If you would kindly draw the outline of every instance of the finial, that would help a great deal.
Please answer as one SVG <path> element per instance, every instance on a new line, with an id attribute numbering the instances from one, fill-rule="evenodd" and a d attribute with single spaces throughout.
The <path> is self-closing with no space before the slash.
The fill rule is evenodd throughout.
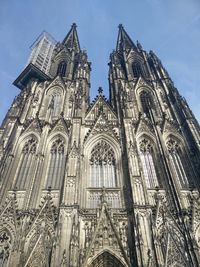
<path id="1" fill-rule="evenodd" d="M 98 91 L 99 95 L 102 95 L 103 91 L 102 87 L 99 87 Z"/>
<path id="2" fill-rule="evenodd" d="M 73 23 L 71 27 L 74 28 L 78 27 L 77 26 L 76 23 Z"/>
<path id="3" fill-rule="evenodd" d="M 142 46 L 138 40 L 137 41 L 137 45 L 138 49 L 142 50 L 143 49 Z"/>
<path id="4" fill-rule="evenodd" d="M 119 24 L 118 28 L 121 29 L 123 29 L 123 25 L 121 24 Z"/>

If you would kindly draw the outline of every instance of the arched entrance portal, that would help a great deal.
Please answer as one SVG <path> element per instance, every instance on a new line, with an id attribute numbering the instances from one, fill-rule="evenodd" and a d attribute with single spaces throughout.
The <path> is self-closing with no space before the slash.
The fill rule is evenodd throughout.
<path id="1" fill-rule="evenodd" d="M 114 256 L 108 252 L 105 252 L 101 254 L 88 266 L 91 267 L 124 267 L 124 265 Z"/>

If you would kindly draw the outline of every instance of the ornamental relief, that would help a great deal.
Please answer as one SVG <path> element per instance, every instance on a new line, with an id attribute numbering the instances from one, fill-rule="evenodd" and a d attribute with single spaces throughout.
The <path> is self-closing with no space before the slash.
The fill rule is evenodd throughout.
<path id="1" fill-rule="evenodd" d="M 137 156 L 137 148 L 136 143 L 134 143 L 131 141 L 130 140 L 128 150 L 129 156 Z"/>
<path id="2" fill-rule="evenodd" d="M 143 139 L 139 141 L 139 147 L 140 151 L 144 153 L 149 152 L 149 154 L 152 150 L 152 144 L 150 140 L 143 138 Z"/>
<path id="3" fill-rule="evenodd" d="M 150 120 L 149 119 L 149 118 L 143 116 L 145 115 L 142 115 L 139 119 L 139 120 L 134 122 L 133 125 L 135 129 L 135 135 L 136 133 L 139 134 L 137 133 L 148 132 L 146 133 L 150 132 L 155 135 L 153 126 Z"/>
<path id="4" fill-rule="evenodd" d="M 34 132 L 40 135 L 41 135 L 43 126 L 42 125 L 40 122 L 40 120 L 38 118 L 34 118 L 36 119 L 26 120 L 24 124 L 23 123 L 22 133 L 27 132 L 25 133 L 32 132 L 34 133 Z"/>
<path id="5" fill-rule="evenodd" d="M 174 153 L 178 150 L 179 146 L 179 144 L 177 143 L 178 142 L 172 139 L 169 139 L 166 143 L 167 148 L 169 152 Z"/>
<path id="6" fill-rule="evenodd" d="M 66 185 L 69 186 L 74 186 L 76 182 L 76 178 L 72 177 L 67 177 L 66 181 Z"/>
<path id="7" fill-rule="evenodd" d="M 97 253 L 106 247 L 110 247 L 114 251 L 124 260 L 124 257 L 130 256 L 129 255 L 127 239 L 127 234 L 128 228 L 126 220 L 120 220 L 119 218 L 115 218 L 115 220 L 111 214 L 111 221 L 107 216 L 102 209 L 103 213 L 100 218 L 93 217 L 89 220 L 84 220 L 82 226 L 84 234 L 83 244 L 80 246 L 84 248 L 80 251 L 81 255 L 81 261 L 83 265 L 87 260 L 86 256 L 87 256 L 89 252 L 89 257 L 94 257 L 94 252 Z M 93 244 L 91 249 L 91 241 L 94 240 Z"/>
<path id="8" fill-rule="evenodd" d="M 162 132 L 167 133 L 173 133 L 178 134 L 180 133 L 180 129 L 177 123 L 173 120 L 166 118 L 164 125 L 163 124 Z"/>
<path id="9" fill-rule="evenodd" d="M 114 128 L 111 122 L 110 125 L 107 120 L 106 122 L 103 118 L 102 120 L 99 120 L 98 123 L 89 129 L 86 134 L 84 140 L 85 143 L 89 136 L 94 136 L 99 134 L 104 133 L 110 136 L 112 136 L 117 140 L 119 141 L 119 133 L 118 129 Z"/>

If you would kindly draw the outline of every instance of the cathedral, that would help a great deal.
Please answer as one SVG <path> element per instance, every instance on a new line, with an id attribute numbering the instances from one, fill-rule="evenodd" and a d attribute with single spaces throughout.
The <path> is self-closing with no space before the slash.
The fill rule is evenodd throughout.
<path id="1" fill-rule="evenodd" d="M 160 60 L 153 51 L 146 52 L 139 42 L 134 43 L 121 24 L 119 28 L 116 49 L 111 53 L 109 61 L 109 100 L 104 96 L 103 89 L 99 87 L 96 98 L 90 102 L 90 76 L 91 66 L 86 51 L 81 49 L 75 24 L 74 23 L 63 41 L 58 43 L 46 33 L 42 34 L 34 44 L 28 64 L 14 82 L 19 91 L 5 117 L 0 130 L 0 267 L 196 267 L 200 265 L 200 127 L 185 99 L 181 96 Z"/>

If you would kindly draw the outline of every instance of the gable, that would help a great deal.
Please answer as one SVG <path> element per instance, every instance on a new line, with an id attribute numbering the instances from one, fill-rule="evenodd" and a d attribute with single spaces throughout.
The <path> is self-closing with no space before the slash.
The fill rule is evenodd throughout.
<path id="1" fill-rule="evenodd" d="M 111 107 L 102 96 L 98 96 L 95 102 L 90 108 L 85 118 L 86 121 L 94 121 L 98 118 L 100 113 L 103 113 L 106 119 L 110 121 L 116 121 L 117 119 L 117 117 L 115 113 L 112 109 Z"/>

